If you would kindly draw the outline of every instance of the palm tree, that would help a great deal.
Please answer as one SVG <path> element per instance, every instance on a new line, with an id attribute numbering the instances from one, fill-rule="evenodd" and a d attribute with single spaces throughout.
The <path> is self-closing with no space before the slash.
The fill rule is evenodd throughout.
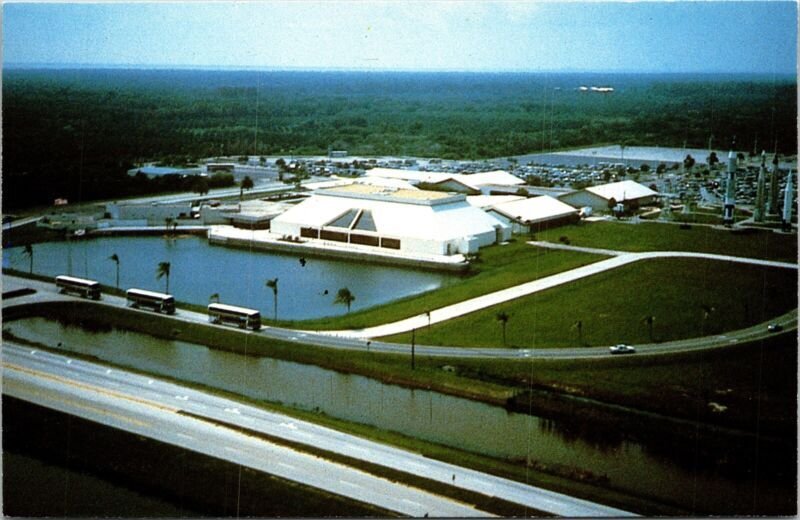
<path id="1" fill-rule="evenodd" d="M 117 254 L 113 253 L 108 259 L 116 263 L 116 288 L 119 289 L 119 284 L 120 264 L 120 260 Z"/>
<path id="2" fill-rule="evenodd" d="M 209 296 L 209 303 L 219 303 L 219 299 L 220 299 L 219 293 L 214 293 Z"/>
<path id="3" fill-rule="evenodd" d="M 166 277 L 166 293 L 169 293 L 169 281 L 171 266 L 170 262 L 159 262 L 156 273 L 156 277 L 159 281 L 162 277 Z"/>
<path id="4" fill-rule="evenodd" d="M 506 329 L 507 323 L 510 317 L 505 311 L 501 311 L 496 314 L 496 320 L 500 322 L 502 326 L 503 340 L 503 346 L 506 347 Z"/>
<path id="5" fill-rule="evenodd" d="M 356 299 L 355 297 L 348 288 L 342 288 L 338 290 L 337 295 L 334 301 L 334 304 L 343 304 L 347 306 L 347 312 L 350 312 L 352 302 Z"/>
<path id="6" fill-rule="evenodd" d="M 272 289 L 274 298 L 274 319 L 277 320 L 278 298 L 278 278 L 270 279 L 266 280 L 265 284 L 268 288 Z"/>
<path id="7" fill-rule="evenodd" d="M 32 274 L 33 264 L 33 260 L 34 254 L 32 246 L 33 245 L 27 244 L 24 247 L 23 253 L 29 260 L 29 274 Z"/>
<path id="8" fill-rule="evenodd" d="M 648 326 L 649 334 L 650 341 L 653 342 L 654 341 L 653 336 L 653 329 L 655 318 L 655 316 L 651 315 L 647 315 L 649 316 L 645 316 L 642 320 L 642 323 L 644 323 Z"/>

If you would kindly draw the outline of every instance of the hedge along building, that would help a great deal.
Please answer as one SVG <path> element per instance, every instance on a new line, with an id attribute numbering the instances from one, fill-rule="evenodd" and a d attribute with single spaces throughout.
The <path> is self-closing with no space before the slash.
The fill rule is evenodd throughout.
<path id="1" fill-rule="evenodd" d="M 465 195 L 433 191 L 400 189 L 363 184 L 354 184 L 316 191 L 312 196 L 274 219 L 271 224 L 271 234 L 299 238 L 303 240 L 357 245 L 362 252 L 365 248 L 375 248 L 376 253 L 383 251 L 394 251 L 401 255 L 432 255 L 445 256 L 476 253 L 479 248 L 509 239 L 511 232 L 510 227 L 479 209 L 468 204 Z"/>

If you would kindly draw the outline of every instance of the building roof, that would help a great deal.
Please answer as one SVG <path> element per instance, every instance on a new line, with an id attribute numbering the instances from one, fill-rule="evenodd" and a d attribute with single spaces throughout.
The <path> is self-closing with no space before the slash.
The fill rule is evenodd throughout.
<path id="1" fill-rule="evenodd" d="M 391 168 L 376 167 L 366 171 L 365 174 L 368 177 L 378 177 L 390 179 L 399 179 L 408 181 L 413 183 L 426 182 L 437 182 L 447 178 L 451 175 L 435 172 L 428 172 Z"/>
<path id="2" fill-rule="evenodd" d="M 486 185 L 500 185 L 509 186 L 525 184 L 525 181 L 503 170 L 494 170 L 496 171 L 483 172 L 466 175 L 460 174 L 457 176 L 459 180 L 468 184 L 478 187 Z"/>
<path id="3" fill-rule="evenodd" d="M 414 185 L 407 181 L 402 179 L 396 178 L 375 177 L 369 176 L 371 177 L 362 177 L 355 180 L 355 183 L 362 184 L 367 184 L 371 185 L 410 190 L 418 190 Z"/>
<path id="4" fill-rule="evenodd" d="M 465 200 L 464 196 L 444 192 L 413 189 L 406 189 L 375 185 L 354 183 L 349 185 L 330 188 L 317 191 L 314 195 L 366 199 L 413 204 L 431 205 Z"/>
<path id="5" fill-rule="evenodd" d="M 586 188 L 586 191 L 596 195 L 606 200 L 613 198 L 617 201 L 630 200 L 658 195 L 658 193 L 643 185 L 631 180 L 626 180 L 618 182 L 595 186 Z"/>
<path id="6" fill-rule="evenodd" d="M 320 190 L 304 201 L 274 219 L 273 223 L 290 222 L 306 227 L 339 227 L 377 233 L 389 237 L 407 237 L 432 240 L 451 240 L 493 231 L 499 227 L 506 227 L 499 220 L 468 204 L 464 196 L 437 192 L 399 190 L 388 196 L 360 191 L 375 187 L 355 184 L 345 187 L 349 189 Z M 404 196 L 438 197 L 436 204 L 422 203 L 410 198 L 396 197 L 399 191 Z"/>
<path id="7" fill-rule="evenodd" d="M 146 175 L 156 176 L 161 175 L 173 175 L 182 173 L 183 170 L 181 169 L 171 167 L 149 166 L 145 166 L 140 168 L 136 169 L 137 172 L 140 172 Z"/>
<path id="8" fill-rule="evenodd" d="M 467 196 L 467 202 L 475 207 L 484 208 L 516 200 L 524 200 L 525 196 L 511 195 L 475 195 L 473 196 Z"/>
<path id="9" fill-rule="evenodd" d="M 386 168 L 374 168 L 366 172 L 367 177 L 380 177 L 405 180 L 412 183 L 418 183 L 422 182 L 434 184 L 444 182 L 450 179 L 465 185 L 469 188 L 478 190 L 483 185 L 502 185 L 507 186 L 524 184 L 525 181 L 503 170 L 499 170 L 470 174 L 458 174 L 439 172 L 426 172 L 410 170 Z"/>
<path id="10" fill-rule="evenodd" d="M 491 206 L 490 211 L 495 210 L 509 218 L 521 222 L 532 223 L 554 219 L 578 213 L 577 209 L 550 196 L 538 196 L 540 197 L 526 198 L 504 202 Z"/>

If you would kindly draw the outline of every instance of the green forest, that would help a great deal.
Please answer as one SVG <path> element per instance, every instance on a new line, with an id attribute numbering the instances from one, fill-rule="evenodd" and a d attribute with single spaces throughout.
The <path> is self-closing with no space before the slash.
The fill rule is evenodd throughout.
<path id="1" fill-rule="evenodd" d="M 691 75 L 427 73 L 80 69 L 54 70 L 7 69 L 3 71 L 3 205 L 11 209 L 51 203 L 58 196 L 78 201 L 187 189 L 180 181 L 128 176 L 125 171 L 147 160 L 170 165 L 192 164 L 200 158 L 224 155 L 325 154 L 330 147 L 362 155 L 404 155 L 458 159 L 482 159 L 605 143 L 644 145 L 706 147 L 711 136 L 716 146 L 728 146 L 735 137 L 738 149 L 763 148 L 796 154 L 796 78 L 790 77 Z M 613 86 L 611 95 L 578 91 L 581 85 Z"/>

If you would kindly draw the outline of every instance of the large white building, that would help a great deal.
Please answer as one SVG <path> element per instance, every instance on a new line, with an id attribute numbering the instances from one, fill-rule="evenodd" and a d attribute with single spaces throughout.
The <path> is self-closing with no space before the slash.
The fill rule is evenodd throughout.
<path id="1" fill-rule="evenodd" d="M 317 191 L 309 198 L 272 220 L 270 233 L 281 236 L 298 237 L 304 240 L 344 243 L 375 247 L 377 252 L 393 250 L 400 254 L 447 255 L 476 253 L 479 248 L 510 238 L 510 227 L 479 209 L 467 203 L 465 195 L 433 191 L 401 189 L 363 184 L 352 184 Z"/>

